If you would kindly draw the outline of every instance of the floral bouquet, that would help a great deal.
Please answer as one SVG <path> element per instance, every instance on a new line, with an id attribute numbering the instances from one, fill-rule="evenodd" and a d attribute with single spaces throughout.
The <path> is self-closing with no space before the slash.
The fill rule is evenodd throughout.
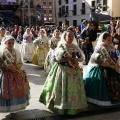
<path id="1" fill-rule="evenodd" d="M 66 47 L 61 44 L 58 50 L 57 51 L 55 57 L 56 55 L 56 60 L 59 61 L 64 58 L 66 57 L 70 57 L 70 55 L 69 55 L 67 50 L 64 48 Z"/>

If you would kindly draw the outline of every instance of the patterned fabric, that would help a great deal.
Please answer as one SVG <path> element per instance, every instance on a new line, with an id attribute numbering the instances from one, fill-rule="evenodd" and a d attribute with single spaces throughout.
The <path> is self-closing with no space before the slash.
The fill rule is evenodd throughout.
<path id="1" fill-rule="evenodd" d="M 69 48 L 67 45 L 63 44 L 62 44 L 58 47 L 60 48 L 56 51 L 55 60 L 55 61 L 59 61 L 58 62 L 62 59 L 66 57 L 76 58 L 76 57 L 80 58 L 81 57 L 82 58 L 83 57 L 81 53 L 81 51 L 78 51 L 80 50 L 76 47 L 78 46 L 72 45 L 73 46 Z M 64 64 L 70 66 L 76 69 L 80 69 L 80 68 L 78 63 L 74 63 L 71 61 L 67 62 Z M 61 63 L 63 64 L 65 63 Z"/>
<path id="2" fill-rule="evenodd" d="M 47 45 L 46 42 L 45 43 L 43 39 L 40 38 L 38 38 L 32 42 L 33 42 L 37 47 L 34 53 L 34 55 L 32 60 L 32 63 L 36 65 L 39 65 L 39 66 L 44 66 L 44 63 L 45 63 L 45 58 L 46 58 L 48 52 L 48 46 Z M 46 40 L 45 41 L 46 41 Z"/>
<path id="3" fill-rule="evenodd" d="M 59 41 L 60 41 L 60 37 L 59 39 L 54 37 L 52 39 L 51 37 L 50 44 L 50 48 L 55 49 L 56 48 Z"/>
<path id="4" fill-rule="evenodd" d="M 1 44 L 3 37 L 0 36 L 0 44 Z"/>
<path id="5" fill-rule="evenodd" d="M 6 71 L 3 75 L 2 86 L 2 90 L 3 88 L 2 93 L 4 98 L 7 99 L 19 98 L 27 95 L 29 90 L 29 85 L 27 81 L 26 77 L 25 77 L 20 74 L 21 73 L 17 71 L 15 72 L 10 72 Z"/>
<path id="6" fill-rule="evenodd" d="M 44 69 L 44 71 L 49 72 L 52 67 L 52 64 L 53 66 L 55 62 L 54 59 L 55 49 L 56 51 L 55 47 L 56 48 L 58 43 L 60 40 L 60 38 L 58 39 L 54 37 L 53 37 L 50 42 L 50 48 L 45 60 Z"/>
<path id="7" fill-rule="evenodd" d="M 26 61 L 32 62 L 33 57 L 35 49 L 35 44 L 34 46 L 33 42 L 23 42 L 21 46 L 21 53 L 23 61 L 28 62 Z"/>
<path id="8" fill-rule="evenodd" d="M 110 107 L 119 107 L 120 103 L 120 73 L 117 72 L 116 66 L 116 64 L 118 68 L 118 58 L 116 54 L 115 49 L 112 47 L 111 49 L 107 50 L 102 46 L 97 48 L 96 48 L 92 56 L 89 64 L 90 68 L 87 73 L 85 77 L 84 78 L 84 84 L 87 98 L 88 102 L 89 102 L 98 106 L 101 107 L 109 108 Z M 107 61 L 111 66 L 109 67 L 105 67 L 99 65 L 103 63 L 104 62 Z"/>
<path id="9" fill-rule="evenodd" d="M 113 73 L 111 69 L 107 68 L 104 69 L 104 74 L 105 78 L 108 91 L 108 95 L 112 104 L 119 103 L 120 103 L 120 74 L 116 72 L 113 71 Z"/>
<path id="10" fill-rule="evenodd" d="M 63 53 L 67 53 L 63 50 L 71 51 L 71 49 L 67 49 L 67 47 L 65 44 L 64 47 L 66 46 L 66 49 L 62 49 L 60 45 L 59 47 L 56 51 L 56 55 L 55 57 L 58 62 L 57 62 L 53 65 L 51 70 L 50 71 L 43 88 L 40 95 L 39 101 L 46 105 L 48 108 L 54 111 L 56 111 L 60 114 L 67 114 L 72 115 L 76 114 L 81 111 L 84 110 L 87 106 L 86 98 L 83 84 L 82 73 L 80 70 L 76 70 L 75 68 L 60 64 L 59 62 L 62 58 L 63 56 L 65 57 L 67 56 Z M 72 56 L 69 52 L 68 54 Z M 76 51 L 76 49 L 73 50 Z"/>
<path id="11" fill-rule="evenodd" d="M 112 53 L 111 51 L 111 57 L 110 57 L 109 52 L 104 48 L 106 47 L 102 47 L 101 50 L 102 55 L 107 59 L 105 61 L 109 63 L 111 68 L 112 68 L 118 72 L 119 73 L 120 72 L 119 69 L 120 69 L 118 63 L 115 62 L 118 60 L 114 59 L 114 57 L 115 56 L 112 56 L 113 54 L 112 55 L 113 51 Z M 112 57 L 113 57 L 113 60 L 112 58 L 111 58 Z"/>

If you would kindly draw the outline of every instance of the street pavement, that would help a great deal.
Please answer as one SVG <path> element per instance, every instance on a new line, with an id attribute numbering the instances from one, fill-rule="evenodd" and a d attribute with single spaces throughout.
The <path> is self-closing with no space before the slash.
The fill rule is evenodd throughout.
<path id="1" fill-rule="evenodd" d="M 75 116 L 60 116 L 56 113 L 54 113 L 48 109 L 47 108 L 46 106 L 42 104 L 38 101 L 39 99 L 40 92 L 46 79 L 47 75 L 47 73 L 45 73 L 41 67 L 26 63 L 27 64 L 24 64 L 23 68 L 26 72 L 28 76 L 30 85 L 30 90 L 31 94 L 30 105 L 24 110 L 18 111 L 17 110 L 16 115 L 14 120 L 65 120 L 63 119 L 72 120 L 120 120 L 120 113 L 119 109 L 111 110 L 104 110 L 104 111 L 89 105 L 89 107 L 88 111 L 82 112 L 79 114 Z M 10 117 L 10 113 L 0 113 L 0 120 L 13 120 Z M 85 75 L 86 71 L 86 66 L 83 66 L 83 76 Z"/>

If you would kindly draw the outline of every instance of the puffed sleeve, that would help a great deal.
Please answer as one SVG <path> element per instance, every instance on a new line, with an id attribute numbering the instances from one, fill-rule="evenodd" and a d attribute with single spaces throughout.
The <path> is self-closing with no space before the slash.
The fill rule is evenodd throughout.
<path id="1" fill-rule="evenodd" d="M 94 63 L 98 64 L 99 65 L 103 63 L 105 59 L 102 53 L 101 54 L 101 49 L 99 48 L 95 48 L 94 52 L 91 57 L 91 62 Z"/>
<path id="2" fill-rule="evenodd" d="M 37 38 L 32 42 L 36 45 L 37 45 L 39 40 L 39 38 Z"/>

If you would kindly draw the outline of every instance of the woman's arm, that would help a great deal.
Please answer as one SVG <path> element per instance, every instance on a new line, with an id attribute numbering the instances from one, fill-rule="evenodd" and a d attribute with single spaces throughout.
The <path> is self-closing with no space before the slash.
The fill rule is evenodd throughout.
<path id="1" fill-rule="evenodd" d="M 49 47 L 44 43 L 44 47 L 49 51 Z"/>
<path id="2" fill-rule="evenodd" d="M 61 58 L 60 62 L 68 62 L 72 60 L 72 58 L 71 57 L 67 57 L 62 59 Z"/>
<path id="3" fill-rule="evenodd" d="M 82 62 L 83 60 L 83 58 L 72 58 L 71 61 L 78 63 L 78 62 Z"/>

